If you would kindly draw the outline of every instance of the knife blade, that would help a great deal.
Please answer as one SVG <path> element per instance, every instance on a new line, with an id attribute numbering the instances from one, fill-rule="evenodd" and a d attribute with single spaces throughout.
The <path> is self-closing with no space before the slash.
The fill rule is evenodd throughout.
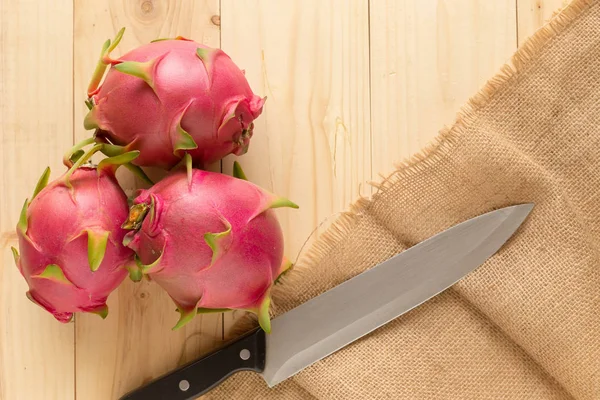
<path id="1" fill-rule="evenodd" d="M 533 208 L 533 204 L 525 203 L 492 211 L 460 223 L 417 244 L 272 320 L 272 333 L 266 335 L 262 329 L 256 328 L 219 349 L 158 378 L 124 396 L 119 400 L 192 400 L 211 390 L 235 372 L 247 370 L 260 374 L 270 388 L 291 376 L 425 302 L 453 285 L 477 268 L 498 251 L 523 223 Z"/>

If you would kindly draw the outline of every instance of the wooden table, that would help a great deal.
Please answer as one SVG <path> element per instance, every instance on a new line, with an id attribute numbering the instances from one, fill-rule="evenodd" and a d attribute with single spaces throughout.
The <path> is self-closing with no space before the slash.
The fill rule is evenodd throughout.
<path id="1" fill-rule="evenodd" d="M 104 321 L 94 315 L 78 315 L 75 322 L 64 326 L 25 298 L 26 285 L 13 263 L 10 246 L 16 245 L 15 227 L 23 200 L 31 193 L 42 170 L 49 165 L 54 179 L 64 171 L 60 157 L 73 144 L 91 133 L 83 129 L 85 90 L 103 42 L 124 26 L 127 30 L 116 56 L 155 38 L 182 35 L 211 46 L 223 48 L 243 70 L 257 94 L 269 96 L 263 114 L 258 120 L 249 153 L 240 159 L 251 180 L 300 204 L 300 210 L 278 209 L 285 232 L 288 256 L 295 258 L 305 241 L 312 242 L 335 215 L 360 196 L 369 196 L 372 188 L 367 183 L 391 172 L 394 163 L 422 149 L 444 125 L 451 124 L 458 108 L 507 61 L 516 48 L 562 4 L 562 0 L 284 0 L 171 0 L 9 0 L 0 2 L 0 105 L 2 169 L 0 175 L 0 239 L 2 254 L 0 269 L 0 400 L 115 399 L 127 391 L 219 345 L 237 313 L 200 316 L 179 332 L 170 331 L 178 316 L 166 294 L 150 282 L 134 284 L 128 280 L 109 298 L 110 316 Z M 219 168 L 230 173 L 232 160 L 228 157 Z"/>

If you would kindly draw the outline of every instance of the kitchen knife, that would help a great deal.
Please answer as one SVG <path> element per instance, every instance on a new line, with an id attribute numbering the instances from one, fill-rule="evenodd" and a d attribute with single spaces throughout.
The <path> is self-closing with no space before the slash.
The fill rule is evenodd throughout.
<path id="1" fill-rule="evenodd" d="M 521 225 L 533 208 L 533 204 L 521 204 L 489 212 L 456 225 L 404 251 L 287 312 L 272 319 L 272 333 L 266 334 L 261 328 L 256 328 L 219 349 L 199 359 L 177 369 L 125 395 L 121 400 L 192 400 L 209 391 L 237 371 L 248 370 L 259 373 L 270 388 L 312 364 L 414 308 L 453 285 L 496 253 Z"/>

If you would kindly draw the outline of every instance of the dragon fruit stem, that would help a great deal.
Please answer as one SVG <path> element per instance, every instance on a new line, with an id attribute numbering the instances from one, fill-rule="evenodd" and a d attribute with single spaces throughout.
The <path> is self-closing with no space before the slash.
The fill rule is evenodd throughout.
<path id="1" fill-rule="evenodd" d="M 83 126 L 85 130 L 107 130 L 107 127 L 103 125 L 102 127 L 99 121 L 98 110 L 99 110 L 97 106 L 93 106 L 84 118 L 83 122 Z"/>
<path id="2" fill-rule="evenodd" d="M 34 190 L 34 192 L 32 196 L 32 200 L 36 197 L 43 188 L 47 186 L 51 170 L 47 166 L 43 173 L 39 179 L 37 184 Z"/>
<path id="3" fill-rule="evenodd" d="M 234 161 L 233 168 L 233 176 L 236 178 L 244 180 L 248 180 L 241 166 L 238 162 L 239 161 Z"/>
<path id="4" fill-rule="evenodd" d="M 201 307 L 188 310 L 183 309 L 182 307 L 178 306 L 176 311 L 180 313 L 180 318 L 176 324 L 172 329 L 174 331 L 179 329 L 184 326 L 188 323 L 193 320 L 194 317 L 198 314 L 204 314 L 219 313 L 231 311 L 231 309 L 225 308 L 203 308 Z"/>
<path id="5" fill-rule="evenodd" d="M 189 150 L 196 149 L 198 146 L 189 133 L 182 129 L 180 124 L 177 128 L 177 137 L 178 135 L 177 141 L 174 146 L 174 154 L 179 150 Z"/>
<path id="6" fill-rule="evenodd" d="M 11 246 L 11 249 L 15 263 L 15 264 L 19 270 L 21 270 L 20 263 L 20 256 L 18 251 L 15 247 Z"/>
<path id="7" fill-rule="evenodd" d="M 112 42 L 109 38 L 103 45 L 99 59 L 95 69 L 92 75 L 87 91 L 88 99 L 92 96 L 97 92 L 108 65 L 119 61 L 117 61 L 110 59 L 109 55 L 112 50 L 114 50 L 121 40 L 125 30 L 124 26 L 117 34 Z M 87 107 L 91 109 L 89 104 Z"/>
<path id="8" fill-rule="evenodd" d="M 154 79 L 155 70 L 160 61 L 169 53 L 165 53 L 151 60 L 145 62 L 129 61 L 123 61 L 113 66 L 118 71 L 142 79 L 151 88 L 157 96 Z"/>
<path id="9" fill-rule="evenodd" d="M 110 59 L 109 56 L 112 51 L 116 48 L 122 39 L 123 36 L 125 31 L 125 27 L 122 27 L 117 34 L 110 45 L 106 52 L 103 56 L 103 60 L 105 64 L 110 64 L 118 61 Z"/>
<path id="10" fill-rule="evenodd" d="M 173 148 L 173 154 L 177 156 L 177 152 L 180 150 L 191 150 L 199 148 L 197 144 L 189 133 L 182 128 L 181 123 L 185 114 L 194 101 L 190 100 L 179 116 L 177 126 L 175 127 L 175 131 L 172 138 Z"/>
<path id="11" fill-rule="evenodd" d="M 91 271 L 93 272 L 97 271 L 101 264 L 105 254 L 108 241 L 109 233 L 108 231 L 97 229 L 98 230 L 87 229 L 88 241 L 88 261 Z"/>
<path id="12" fill-rule="evenodd" d="M 92 136 L 79 142 L 66 152 L 64 153 L 63 158 L 63 164 L 68 168 L 72 167 L 74 162 L 71 160 L 74 154 L 76 153 L 84 147 L 95 142 L 95 140 Z"/>
<path id="13" fill-rule="evenodd" d="M 164 252 L 164 247 L 159 257 L 154 261 L 150 264 L 143 264 L 137 255 L 133 257 L 135 257 L 136 263 L 139 268 L 144 275 L 148 274 L 149 272 L 153 272 L 156 267 L 160 265 Z"/>
<path id="14" fill-rule="evenodd" d="M 197 48 L 196 53 L 198 57 L 202 62 L 204 66 L 208 76 L 209 84 L 209 89 L 212 85 L 213 79 L 213 63 L 216 56 L 220 49 L 214 48 Z"/>
<path id="15" fill-rule="evenodd" d="M 109 143 L 105 143 L 103 147 L 100 151 L 105 155 L 109 157 L 113 157 L 127 153 L 130 146 L 124 146 L 114 145 Z M 145 183 L 149 185 L 154 185 L 154 183 L 139 166 L 135 165 L 129 162 L 123 164 L 124 167 L 128 169 L 136 176 Z"/>
<path id="16" fill-rule="evenodd" d="M 201 169 L 203 169 L 202 164 L 198 163 L 194 166 L 194 161 L 192 157 L 186 151 L 185 153 L 181 159 L 173 167 L 169 169 L 169 172 L 173 172 L 182 168 L 186 168 L 186 171 L 190 170 L 194 171 L 191 168 L 195 166 Z M 189 168 L 191 169 L 188 169 L 188 162 L 189 164 Z M 189 155 L 189 160 L 188 158 Z"/>
<path id="17" fill-rule="evenodd" d="M 271 333 L 271 324 L 270 315 L 269 311 L 271 302 L 271 297 L 270 293 L 271 289 L 267 289 L 267 290 L 257 306 L 253 307 L 246 308 L 242 308 L 242 310 L 256 314 L 260 326 L 267 334 Z"/>
<path id="18" fill-rule="evenodd" d="M 99 172 L 104 169 L 111 170 L 114 174 L 120 165 L 125 165 L 130 164 L 130 162 L 139 156 L 140 152 L 141 151 L 135 150 L 115 156 L 103 159 L 99 163 L 97 168 Z"/>
<path id="19" fill-rule="evenodd" d="M 248 220 L 252 220 L 264 212 L 269 209 L 280 208 L 287 207 L 297 209 L 299 208 L 299 206 L 286 198 L 273 195 L 271 195 L 267 202 L 263 204 L 263 206 L 256 211 Z"/>
<path id="20" fill-rule="evenodd" d="M 72 189 L 72 185 L 70 181 L 70 178 L 74 171 L 87 161 L 99 150 L 103 147 L 103 144 L 97 144 L 83 154 L 70 168 L 64 176 L 64 180 L 66 185 L 69 189 Z"/>
<path id="21" fill-rule="evenodd" d="M 105 155 L 108 157 L 112 157 L 126 153 L 128 151 L 126 147 L 124 146 L 116 145 L 108 143 L 105 143 L 103 147 L 100 151 Z"/>
<path id="22" fill-rule="evenodd" d="M 293 264 L 288 258 L 284 256 L 282 262 L 278 275 L 274 282 L 275 283 L 279 283 L 281 279 L 286 273 L 290 271 L 293 266 Z"/>
<path id="23" fill-rule="evenodd" d="M 90 81 L 88 85 L 87 92 L 88 98 L 91 97 L 98 88 L 106 70 L 107 65 L 103 63 L 103 58 L 111 43 L 109 38 L 103 45 L 99 59 L 99 60 L 93 73 Z"/>
<path id="24" fill-rule="evenodd" d="M 271 333 L 271 323 L 270 319 L 269 310 L 271 299 L 268 293 L 263 300 L 258 308 L 257 312 L 259 324 L 263 330 L 267 333 Z"/>
<path id="25" fill-rule="evenodd" d="M 299 206 L 288 199 L 282 197 L 278 197 L 270 204 L 270 208 L 276 208 L 287 207 L 297 209 L 299 208 Z"/>
<path id="26" fill-rule="evenodd" d="M 125 267 L 128 270 L 129 274 L 129 278 L 134 282 L 138 282 L 142 280 L 143 274 L 141 270 L 137 265 L 135 262 L 134 263 L 126 264 Z"/>
<path id="27" fill-rule="evenodd" d="M 119 166 L 130 163 L 131 161 L 139 156 L 140 152 L 136 150 L 124 153 L 101 160 L 97 168 L 98 172 L 104 169 L 110 169 L 114 173 Z M 108 145 L 104 143 L 98 143 L 88 150 L 72 164 L 64 177 L 66 186 L 72 189 L 70 178 L 74 171 L 91 158 L 95 153 L 104 149 Z M 74 147 L 83 147 L 87 144 L 94 143 L 95 139 L 86 139 Z"/>
<path id="28" fill-rule="evenodd" d="M 114 68 L 120 72 L 137 77 L 145 81 L 150 87 L 154 88 L 154 83 L 151 74 L 151 69 L 152 65 L 155 60 L 152 60 L 147 62 L 125 61 L 121 63 L 114 66 Z"/>
<path id="29" fill-rule="evenodd" d="M 64 274 L 61 268 L 56 264 L 49 264 L 41 274 L 33 276 L 33 278 L 43 279 L 47 279 L 55 282 L 60 283 L 67 285 L 74 285 Z"/>
<path id="30" fill-rule="evenodd" d="M 174 331 L 179 329 L 191 321 L 195 317 L 197 313 L 197 309 L 195 307 L 189 310 L 185 310 L 180 307 L 179 306 L 177 310 L 180 314 L 180 318 L 176 324 L 172 329 Z"/>
<path id="31" fill-rule="evenodd" d="M 227 245 L 230 241 L 229 235 L 231 234 L 232 228 L 231 224 L 227 220 L 223 218 L 223 221 L 227 228 L 225 231 L 216 233 L 204 233 L 204 239 L 207 244 L 213 252 L 211 263 L 211 267 L 215 262 L 227 249 Z"/>
<path id="32" fill-rule="evenodd" d="M 49 167 L 46 168 L 40 177 L 37 183 L 32 196 L 31 199 L 26 199 L 22 208 L 19 219 L 17 227 L 21 232 L 26 239 L 28 239 L 26 233 L 28 224 L 27 217 L 27 212 L 29 205 L 34 198 L 47 186 L 49 178 L 51 171 Z"/>
<path id="33" fill-rule="evenodd" d="M 24 236 L 26 236 L 27 227 L 28 227 L 27 215 L 27 211 L 29 203 L 29 199 L 26 199 L 24 203 L 22 208 L 17 226 L 17 228 L 21 231 Z"/>
<path id="34" fill-rule="evenodd" d="M 39 193 L 47 185 L 50 174 L 50 169 L 51 168 L 47 167 L 39 179 L 37 184 L 34 190 L 33 195 L 31 199 L 27 198 L 24 202 L 19 218 L 17 225 L 17 229 L 22 233 L 24 239 L 30 241 L 29 237 L 27 235 L 28 224 L 27 211 L 30 203 Z"/>
<path id="35" fill-rule="evenodd" d="M 104 304 L 100 306 L 92 309 L 86 310 L 86 312 L 95 314 L 99 316 L 103 319 L 106 319 L 108 315 L 109 311 L 108 306 L 107 304 Z"/>
<path id="36" fill-rule="evenodd" d="M 155 184 L 146 174 L 139 166 L 129 163 L 125 163 L 124 167 L 131 171 L 131 172 L 145 183 L 149 185 L 153 185 Z"/>
<path id="37" fill-rule="evenodd" d="M 75 163 L 85 152 L 82 150 L 78 150 L 71 156 L 70 161 L 70 162 Z"/>
<path id="38" fill-rule="evenodd" d="M 187 172 L 187 178 L 188 186 L 191 187 L 192 179 L 193 168 L 192 163 L 192 158 L 190 154 L 186 153 L 184 157 L 185 159 L 186 168 Z"/>

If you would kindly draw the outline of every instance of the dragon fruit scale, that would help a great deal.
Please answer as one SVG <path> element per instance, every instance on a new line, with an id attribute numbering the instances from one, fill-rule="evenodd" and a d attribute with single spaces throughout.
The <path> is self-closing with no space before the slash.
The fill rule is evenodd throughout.
<path id="1" fill-rule="evenodd" d="M 135 48 L 117 59 L 112 59 L 109 54 L 120 43 L 124 30 L 122 28 L 112 43 L 109 39 L 104 45 L 98 64 L 88 88 L 86 104 L 90 110 L 84 121 L 84 127 L 89 130 L 95 129 L 95 136 L 106 138 L 114 145 L 123 146 L 125 151 L 140 150 L 140 156 L 134 161 L 134 165 L 170 169 L 175 167 L 187 152 L 191 155 L 193 164 L 201 168 L 219 160 L 230 154 L 241 155 L 247 152 L 254 127 L 254 120 L 260 116 L 266 99 L 254 94 L 244 74 L 225 52 L 217 48 L 211 48 L 180 36 L 173 39 L 160 39 Z M 108 72 L 101 83 L 108 66 Z"/>
<path id="2" fill-rule="evenodd" d="M 255 313 L 263 330 L 270 333 L 270 293 L 273 283 L 292 265 L 284 255 L 284 242 L 281 227 L 272 209 L 279 207 L 299 207 L 290 201 L 275 195 L 246 180 L 237 164 L 235 177 L 194 168 L 189 181 L 185 171 L 176 170 L 150 188 L 138 191 L 130 210 L 129 218 L 123 226 L 131 231 L 126 235 L 124 243 L 135 251 L 137 264 L 141 272 L 165 290 L 177 306 L 180 318 L 173 330 L 182 327 L 198 313 L 238 309 Z"/>
<path id="3" fill-rule="evenodd" d="M 120 227 L 128 215 L 128 204 L 126 196 L 115 178 L 115 172 L 119 165 L 134 158 L 138 154 L 132 153 L 102 160 L 97 166 L 82 163 L 102 146 L 97 144 L 92 150 L 84 154 L 77 152 L 75 163 L 67 161 L 72 166 L 63 175 L 48 184 L 51 168 L 46 168 L 35 189 L 32 198 L 25 201 L 16 229 L 19 249 L 12 247 L 15 262 L 29 289 L 26 294 L 29 299 L 50 313 L 59 321 L 65 323 L 71 321 L 75 312 L 96 313 L 104 319 L 108 316 L 107 298 L 127 276 L 129 266 L 134 263 L 133 252 L 121 244 L 126 231 Z"/>

